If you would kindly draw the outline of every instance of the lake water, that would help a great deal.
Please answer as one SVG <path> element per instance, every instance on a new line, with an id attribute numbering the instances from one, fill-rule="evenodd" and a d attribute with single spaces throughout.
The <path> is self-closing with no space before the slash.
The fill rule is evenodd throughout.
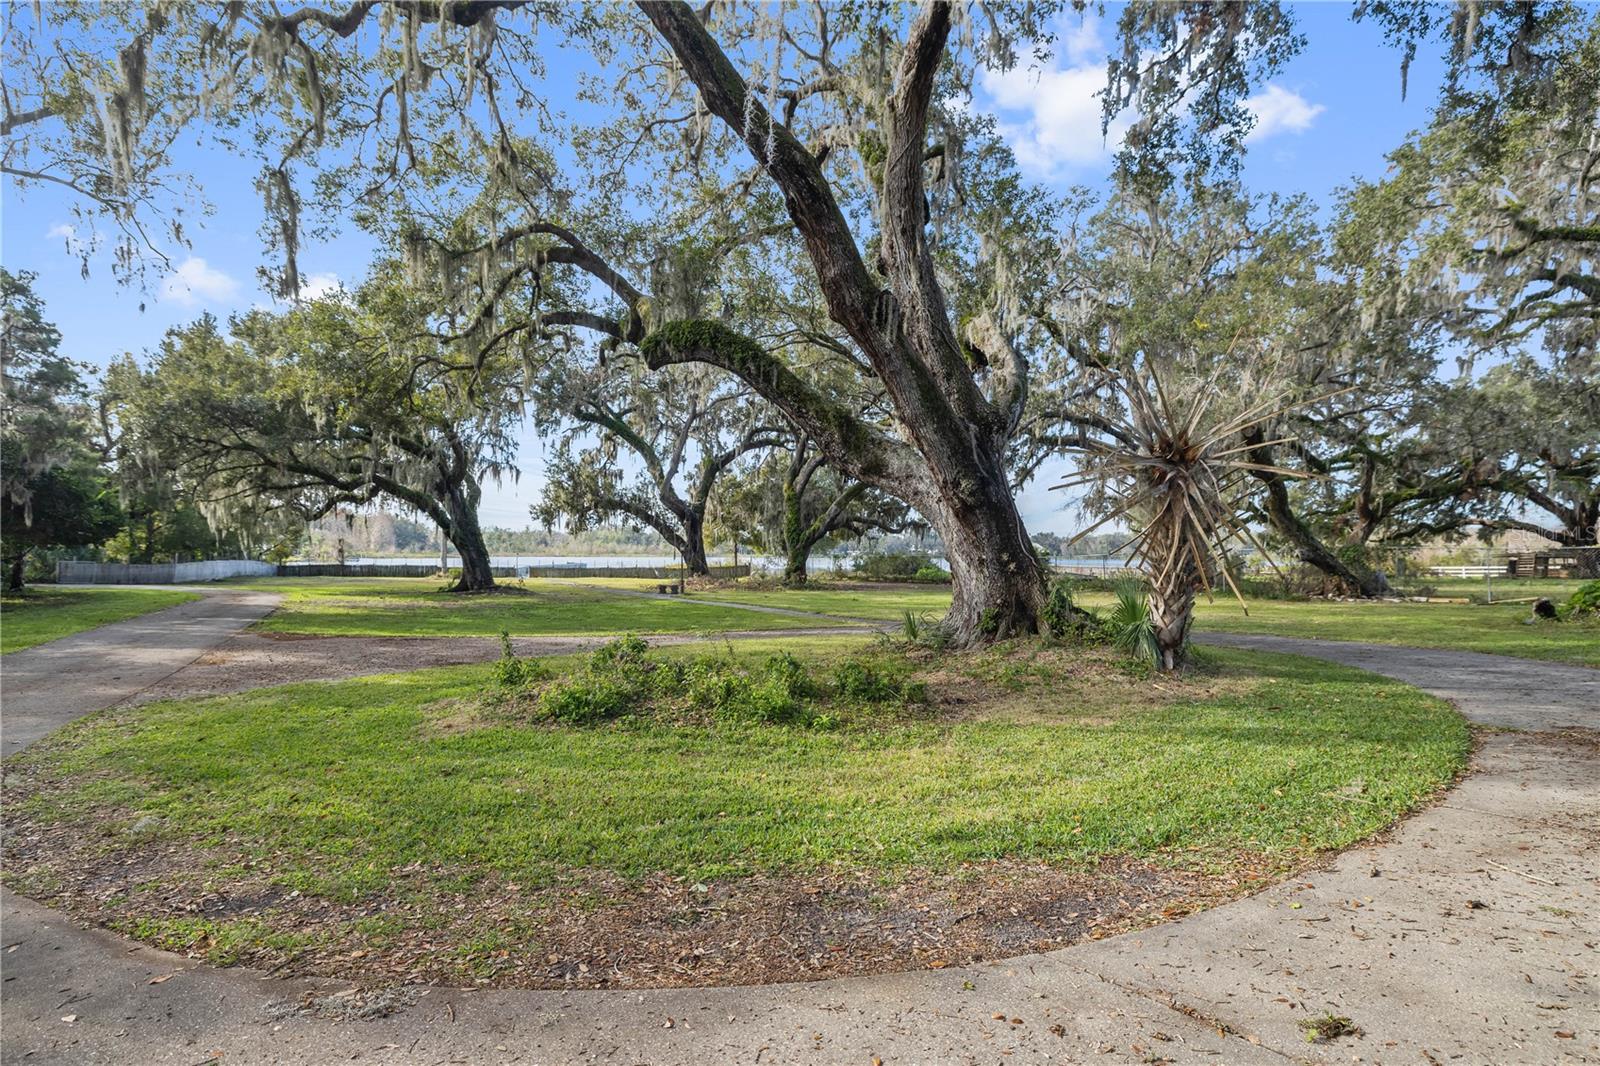
<path id="1" fill-rule="evenodd" d="M 593 555 L 501 554 L 491 556 L 492 565 L 502 567 L 541 566 L 549 567 L 560 566 L 595 568 L 618 567 L 676 567 L 680 561 L 677 555 Z M 1128 565 L 1124 560 L 1105 556 L 1090 556 L 1052 559 L 1057 566 L 1114 570 Z M 345 563 L 376 566 L 426 564 L 438 561 L 438 555 L 404 557 L 379 557 L 347 556 Z M 835 569 L 850 573 L 857 553 L 841 553 L 837 555 L 814 555 L 810 562 L 811 572 L 819 573 Z M 754 571 L 774 571 L 782 569 L 783 557 L 739 553 L 738 563 L 751 565 Z M 708 555 L 710 565 L 729 565 L 735 562 L 731 554 Z M 935 557 L 933 562 L 948 570 L 948 565 L 943 558 Z M 459 557 L 453 554 L 449 558 L 451 567 L 460 565 Z"/>

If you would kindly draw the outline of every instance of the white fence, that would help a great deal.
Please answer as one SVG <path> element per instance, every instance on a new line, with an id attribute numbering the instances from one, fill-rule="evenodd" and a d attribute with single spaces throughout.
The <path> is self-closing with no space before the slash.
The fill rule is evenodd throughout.
<path id="1" fill-rule="evenodd" d="M 434 577 L 439 571 L 435 563 L 409 565 L 325 564 L 311 563 L 278 565 L 254 560 L 216 560 L 199 562 L 155 564 L 122 564 L 58 560 L 56 581 L 63 584 L 177 584 L 220 580 L 236 577 L 280 576 L 297 577 Z M 611 567 L 493 566 L 495 577 L 574 578 L 631 577 L 663 579 L 674 578 L 682 573 L 678 567 L 615 566 Z M 733 578 L 748 576 L 752 570 L 747 563 L 736 566 L 710 566 L 712 577 Z"/>
<path id="2" fill-rule="evenodd" d="M 221 580 L 234 577 L 255 576 L 275 576 L 279 570 L 275 564 L 254 560 L 214 560 L 182 563 L 124 564 L 63 560 L 57 562 L 56 582 L 66 584 L 178 584 Z"/>

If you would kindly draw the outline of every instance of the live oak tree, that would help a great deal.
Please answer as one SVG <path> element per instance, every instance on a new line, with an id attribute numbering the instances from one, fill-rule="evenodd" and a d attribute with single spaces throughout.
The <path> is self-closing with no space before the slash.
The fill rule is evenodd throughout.
<path id="1" fill-rule="evenodd" d="M 1461 530 L 1458 502 L 1476 475 L 1470 465 L 1464 466 L 1436 431 L 1445 384 L 1439 380 L 1441 339 L 1436 318 L 1412 302 L 1375 316 L 1364 315 L 1357 284 L 1338 272 L 1318 233 L 1309 251 L 1316 274 L 1295 279 L 1292 290 L 1303 309 L 1293 336 L 1284 337 L 1290 378 L 1321 385 L 1322 394 L 1245 433 L 1259 489 L 1250 506 L 1275 543 L 1324 574 L 1330 586 L 1346 596 L 1377 596 L 1389 593 L 1384 561 L 1390 545 L 1411 546 L 1421 540 Z M 1295 470 L 1299 477 L 1287 477 L 1279 468 Z"/>
<path id="2" fill-rule="evenodd" d="M 801 425 L 789 421 L 781 438 L 781 446 L 742 466 L 717 499 L 717 513 L 722 527 L 739 532 L 760 550 L 783 557 L 783 582 L 794 587 L 807 583 L 809 556 L 823 542 L 859 538 L 874 532 L 893 533 L 927 526 L 905 502 L 838 470 Z M 787 324 L 784 358 L 832 403 L 863 423 L 889 427 L 894 424 L 881 391 L 863 388 L 851 348 L 819 325 L 827 318 L 819 309 L 768 294 L 763 318 L 770 323 Z"/>
<path id="3" fill-rule="evenodd" d="M 789 586 L 802 586 L 807 583 L 809 558 L 825 542 L 859 539 L 873 532 L 900 533 L 915 525 L 916 517 L 905 504 L 860 481 L 841 476 L 802 431 L 758 461 L 737 472 L 720 497 L 718 511 L 724 524 L 742 531 L 746 539 L 757 549 L 783 558 L 782 581 Z"/>
<path id="4" fill-rule="evenodd" d="M 1389 174 L 1351 190 L 1341 215 L 1340 244 L 1345 260 L 1361 265 L 1364 302 L 1379 313 L 1401 299 L 1428 303 L 1463 353 L 1462 372 L 1445 393 L 1429 432 L 1451 453 L 1442 471 L 1461 482 L 1458 498 L 1445 515 L 1488 531 L 1520 528 L 1571 546 L 1595 545 L 1600 521 L 1600 127 L 1600 13 L 1581 4 L 1472 4 L 1448 22 L 1425 8 L 1389 20 L 1390 33 L 1445 37 L 1457 58 L 1429 126 L 1391 153 Z"/>
<path id="5" fill-rule="evenodd" d="M 1481 373 L 1447 381 L 1435 376 L 1439 364 L 1431 359 L 1406 369 L 1405 361 L 1360 359 L 1327 368 L 1331 380 L 1356 387 L 1287 414 L 1280 430 L 1260 427 L 1251 434 L 1263 442 L 1278 431 L 1293 435 L 1281 444 L 1259 446 L 1258 458 L 1312 475 L 1314 480 L 1291 481 L 1263 472 L 1270 489 L 1256 504 L 1282 539 L 1351 595 L 1377 595 L 1389 592 L 1379 568 L 1391 545 L 1400 552 L 1432 539 L 1521 529 L 1566 546 L 1594 545 L 1600 508 L 1600 395 L 1593 380 L 1571 378 L 1571 363 L 1518 354 Z"/>
<path id="6" fill-rule="evenodd" d="M 951 636 L 964 643 L 1041 629 L 1045 586 L 1007 476 L 1007 448 L 1028 395 L 1029 364 L 1012 342 L 1018 312 L 1006 295 L 1005 213 L 1005 156 L 991 130 L 961 104 L 979 61 L 1002 67 L 1017 61 L 1013 41 L 1042 39 L 1050 5 L 999 5 L 990 10 L 933 2 L 917 10 L 816 7 L 767 13 L 652 2 L 632 14 L 615 8 L 558 9 L 495 3 L 356 4 L 335 10 L 247 3 L 175 17 L 132 18 L 123 9 L 46 11 L 46 32 L 13 31 L 21 70 L 45 73 L 61 50 L 74 50 L 72 90 L 60 104 L 16 86 L 10 123 L 30 134 L 8 165 L 18 169 L 85 156 L 97 203 L 115 220 L 141 219 L 174 129 L 205 118 L 224 142 L 261 155 L 262 186 L 285 293 L 296 292 L 302 219 L 410 201 L 419 187 L 473 181 L 498 185 L 488 238 L 444 264 L 479 270 L 487 297 L 469 317 L 476 340 L 491 343 L 501 328 L 499 295 L 553 266 L 585 274 L 616 308 L 557 308 L 559 329 L 595 329 L 637 349 L 653 368 L 704 362 L 737 376 L 799 426 L 839 473 L 909 502 L 942 536 L 954 576 Z M 604 215 L 582 207 L 620 192 L 701 196 L 719 227 L 754 222 L 767 239 L 804 249 L 806 274 L 867 385 L 883 391 L 891 422 L 872 425 L 832 403 L 777 353 L 724 318 L 675 316 L 670 301 L 652 302 L 608 260 Z M 623 113 L 583 141 L 584 182 L 556 182 L 544 155 L 522 143 L 559 134 L 539 95 L 543 47 L 566 32 L 598 54 Z M 478 163 L 476 174 L 438 165 L 447 153 Z M 305 187 L 305 170 L 326 179 Z"/>
<path id="7" fill-rule="evenodd" d="M 462 557 L 459 591 L 492 589 L 494 580 L 477 513 L 484 478 L 510 474 L 522 386 L 521 368 L 490 360 L 465 373 L 428 329 L 428 317 L 382 274 L 354 298 L 342 295 L 313 301 L 282 315 L 256 311 L 232 321 L 228 337 L 210 317 L 168 335 L 146 370 L 120 383 L 116 418 L 164 459 L 175 464 L 174 475 L 192 487 L 216 525 L 226 527 L 242 513 L 281 510 L 303 521 L 384 498 L 433 519 Z"/>
<path id="8" fill-rule="evenodd" d="M 1390 170 L 1380 181 L 1358 183 L 1344 203 L 1341 240 L 1345 256 L 1366 266 L 1366 297 L 1373 305 L 1422 294 L 1441 310 L 1454 334 L 1471 345 L 1492 348 L 1526 341 L 1558 355 L 1594 354 L 1600 331 L 1600 165 L 1600 11 L 1570 3 L 1463 4 L 1452 21 L 1424 5 L 1385 20 L 1391 34 L 1444 35 L 1454 61 L 1429 126 L 1389 154 Z"/>
<path id="9" fill-rule="evenodd" d="M 1368 432 L 1329 419 L 1325 450 L 1283 446 L 1261 455 L 1323 476 L 1298 492 L 1309 514 L 1320 507 L 1327 521 L 1318 529 L 1294 512 L 1289 491 L 1269 477 L 1267 506 L 1315 561 L 1355 590 L 1370 591 L 1369 577 L 1314 542 L 1331 535 L 1355 549 L 1380 530 L 1400 539 L 1478 528 L 1531 528 L 1567 544 L 1593 543 L 1597 372 L 1595 346 L 1600 335 L 1599 230 L 1600 15 L 1590 5 L 1558 3 L 1370 3 L 1352 9 L 1400 50 L 1397 95 L 1404 95 L 1410 62 L 1422 48 L 1438 49 L 1446 59 L 1446 78 L 1429 126 L 1390 154 L 1391 170 L 1382 180 L 1360 183 L 1346 196 L 1337 231 L 1336 268 L 1356 289 L 1348 314 L 1354 329 L 1381 332 L 1383 322 L 1413 322 L 1420 333 L 1440 329 L 1466 360 L 1461 380 L 1424 382 Z M 1192 186 L 1236 164 L 1252 120 L 1243 99 L 1305 44 L 1286 5 L 1130 5 L 1120 22 L 1125 58 L 1113 64 L 1106 119 L 1131 106 L 1139 113 L 1118 160 L 1123 174 L 1161 189 L 1182 178 Z M 1368 410 L 1384 402 L 1384 386 L 1373 401 L 1358 394 L 1328 408 Z M 1516 368 L 1475 375 L 1473 359 L 1485 353 Z"/>
<path id="10" fill-rule="evenodd" d="M 7 592 L 22 591 L 28 555 L 39 549 L 87 547 L 103 543 L 117 532 L 123 520 L 114 491 L 100 469 L 83 461 L 51 468 L 27 479 L 28 501 L 24 506 L 8 495 L 0 499 L 0 559 L 5 560 Z"/>
<path id="11" fill-rule="evenodd" d="M 1487 533 L 1508 530 L 1531 532 L 1567 547 L 1594 547 L 1600 534 L 1600 377 L 1592 361 L 1568 357 L 1550 361 L 1520 353 L 1472 378 L 1455 382 L 1442 394 L 1434 436 L 1456 456 L 1455 467 L 1465 471 L 1464 483 L 1450 513 L 1464 526 L 1473 525 Z"/>
<path id="12" fill-rule="evenodd" d="M 33 290 L 33 274 L 14 274 L 0 267 L 0 381 L 4 384 L 0 417 L 0 493 L 18 508 L 18 516 L 27 521 L 31 480 L 51 470 L 88 459 L 92 423 L 88 386 L 83 377 L 84 366 L 59 354 L 61 335 L 56 326 L 46 319 L 43 303 Z"/>
<path id="13" fill-rule="evenodd" d="M 696 12 L 682 3 L 646 6 L 646 14 L 693 88 L 673 98 L 705 112 L 736 134 L 784 198 L 785 210 L 802 238 L 830 317 L 848 336 L 895 416 L 894 435 L 863 424 L 823 398 L 809 382 L 744 338 L 710 321 L 667 323 L 645 340 L 643 350 L 653 365 L 702 360 L 739 374 L 807 432 L 840 471 L 908 502 L 940 533 L 951 565 L 955 599 L 946 623 L 958 642 L 1041 629 L 1045 585 L 1014 500 L 1006 466 L 1007 446 L 1026 401 L 1029 366 L 1013 344 L 997 288 L 949 294 L 941 278 L 978 274 L 971 267 L 983 253 L 981 224 L 961 183 L 972 174 L 961 159 L 971 134 L 949 102 L 973 67 L 962 41 L 986 41 L 1003 64 L 1009 45 L 968 24 L 953 36 L 958 8 L 929 3 L 903 23 L 873 26 L 863 41 L 848 17 L 820 9 L 794 50 L 802 77 L 768 64 L 774 89 L 763 102 Z M 958 300 L 970 311 L 961 333 L 952 311 Z M 824 122 L 802 122 L 816 100 Z M 1010 25 L 1022 35 L 1037 29 L 1019 18 Z M 854 182 L 838 175 L 846 166 L 857 169 Z"/>
<path id="14" fill-rule="evenodd" d="M 120 418 L 125 400 L 134 397 L 143 382 L 143 373 L 133 356 L 126 354 L 107 367 L 97 399 L 96 448 L 105 456 L 122 514 L 122 528 L 103 545 L 107 557 L 137 564 L 216 558 L 257 557 L 280 560 L 291 556 L 304 538 L 304 523 L 267 501 L 231 500 L 224 517 L 198 497 L 206 487 L 188 482 L 179 458 L 162 453 L 170 444 L 162 426 L 145 426 L 131 418 Z"/>
<path id="15" fill-rule="evenodd" d="M 685 367 L 650 373 L 634 359 L 613 359 L 587 370 L 557 365 L 547 375 L 539 409 L 571 423 L 548 470 L 543 498 L 532 513 L 549 528 L 562 519 L 577 533 L 617 518 L 654 530 L 680 554 L 690 574 L 707 575 L 706 530 L 708 509 L 719 481 L 743 456 L 781 444 L 782 427 L 737 379 L 705 367 Z"/>

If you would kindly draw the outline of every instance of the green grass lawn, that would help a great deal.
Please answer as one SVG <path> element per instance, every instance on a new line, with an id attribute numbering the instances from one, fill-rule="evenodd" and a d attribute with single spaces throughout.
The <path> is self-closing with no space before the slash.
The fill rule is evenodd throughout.
<path id="1" fill-rule="evenodd" d="M 272 578 L 229 582 L 286 593 L 280 608 L 257 624 L 257 629 L 272 632 L 332 636 L 493 636 L 504 630 L 515 636 L 569 634 L 713 632 L 815 627 L 829 622 L 698 603 L 693 596 L 680 600 L 660 601 L 620 595 L 600 587 L 582 587 L 558 581 L 505 582 L 497 593 L 464 595 L 440 591 L 440 581 L 429 578 L 374 578 L 354 579 Z"/>
<path id="2" fill-rule="evenodd" d="M 1231 596 L 1217 595 L 1213 604 L 1202 598 L 1197 606 L 1196 627 L 1199 631 L 1264 633 L 1288 636 L 1471 650 L 1600 667 L 1600 624 L 1575 622 L 1531 626 L 1522 624 L 1530 612 L 1527 602 L 1485 604 L 1248 600 L 1248 617 Z M 906 610 L 936 618 L 949 608 L 950 589 L 936 586 L 925 589 L 834 590 L 824 587 L 795 591 L 778 589 L 718 590 L 703 595 L 722 600 L 790 607 L 836 615 L 891 621 L 900 619 Z M 1582 582 L 1527 580 L 1497 583 L 1497 594 L 1524 599 L 1544 595 L 1563 602 Z M 1086 606 L 1103 609 L 1113 601 L 1108 592 L 1086 592 L 1078 598 Z M 1446 594 L 1466 596 L 1468 582 Z"/>
<path id="3" fill-rule="evenodd" d="M 1600 623 L 1575 621 L 1525 625 L 1531 611 L 1526 603 L 1482 605 L 1434 603 L 1248 601 L 1248 617 L 1235 600 L 1218 595 L 1211 605 L 1202 600 L 1197 609 L 1195 626 L 1199 631 L 1255 633 L 1485 652 L 1600 667 Z"/>
<path id="4" fill-rule="evenodd" d="M 849 587 L 831 587 L 825 580 L 802 589 L 786 589 L 774 586 L 742 587 L 737 584 L 689 590 L 687 600 L 719 600 L 726 603 L 749 603 L 758 607 L 780 607 L 796 611 L 808 611 L 837 618 L 860 618 L 869 621 L 899 621 L 907 612 L 937 618 L 950 608 L 950 586 L 943 584 L 874 587 L 852 582 Z M 599 589 L 628 589 L 653 593 L 660 582 L 653 578 L 575 578 L 574 583 Z"/>
<path id="5" fill-rule="evenodd" d="M 891 586 L 879 589 L 856 585 L 843 589 L 828 588 L 826 584 L 802 589 L 767 588 L 743 589 L 733 587 L 710 589 L 702 593 L 691 592 L 690 596 L 722 601 L 781 607 L 844 617 L 883 621 L 901 620 L 906 610 L 918 615 L 940 616 L 950 608 L 951 594 L 949 585 L 931 585 L 924 587 Z"/>
<path id="6" fill-rule="evenodd" d="M 840 625 L 859 618 L 893 623 L 909 612 L 938 618 L 949 606 L 949 587 L 830 588 L 825 585 L 800 590 L 723 587 L 664 601 L 618 595 L 617 590 L 653 588 L 655 582 L 640 579 L 532 580 L 493 595 L 465 596 L 441 592 L 435 579 L 376 578 L 348 580 L 287 577 L 236 582 L 286 592 L 285 604 L 257 626 L 269 632 L 351 636 L 493 636 L 504 628 L 514 635 L 703 632 L 814 627 L 827 621 L 731 608 L 727 603 L 777 607 L 832 616 Z M 1530 611 L 1526 603 L 1484 604 L 1250 600 L 1247 617 L 1233 598 L 1218 595 L 1213 603 L 1199 601 L 1196 623 L 1197 631 L 1244 632 L 1469 650 L 1600 666 L 1600 627 L 1592 623 L 1522 624 Z M 1506 595 L 1551 594 L 1551 586 L 1576 583 L 1539 581 L 1506 586 Z M 1108 593 L 1088 592 L 1079 597 L 1086 606 L 1102 607 L 1112 602 Z"/>
<path id="7" fill-rule="evenodd" d="M 195 593 L 172 590 L 60 587 L 39 585 L 30 587 L 20 596 L 8 595 L 0 598 L 0 653 L 7 653 L 54 640 L 78 632 L 198 599 Z"/>
<path id="8" fill-rule="evenodd" d="M 554 727 L 472 714 L 488 669 L 467 667 L 268 689 L 220 698 L 114 710 L 69 727 L 7 763 L 7 807 L 44 823 L 81 822 L 112 846 L 139 846 L 133 823 L 154 814 L 164 844 L 220 846 L 246 864 L 266 863 L 274 883 L 345 901 L 382 889 L 398 869 L 422 869 L 455 885 L 492 874 L 535 885 L 573 869 L 604 870 L 630 879 L 661 871 L 701 879 L 842 865 L 890 872 L 1013 858 L 1084 864 L 1106 856 L 1226 852 L 1298 855 L 1348 844 L 1387 824 L 1453 778 L 1469 751 L 1468 728 L 1442 701 L 1373 675 L 1295 657 L 1213 650 L 1211 671 L 1186 681 L 1151 684 L 1106 665 L 1080 670 L 1070 656 L 1026 662 L 987 687 L 986 710 L 828 731 L 775 726 L 691 726 L 649 722 L 589 728 Z M 998 676 L 995 661 L 970 666 L 939 659 L 929 684 Z M 29 875 L 12 860 L 7 876 L 26 887 Z"/>
<path id="9" fill-rule="evenodd" d="M 1402 587 L 1427 587 L 1438 597 L 1470 598 L 1476 601 L 1485 600 L 1491 592 L 1495 600 L 1506 599 L 1520 599 L 1529 600 L 1545 596 L 1557 602 L 1564 601 L 1583 584 L 1582 580 L 1525 578 L 1509 579 L 1497 575 L 1490 584 L 1479 578 L 1425 577 L 1402 583 Z"/>

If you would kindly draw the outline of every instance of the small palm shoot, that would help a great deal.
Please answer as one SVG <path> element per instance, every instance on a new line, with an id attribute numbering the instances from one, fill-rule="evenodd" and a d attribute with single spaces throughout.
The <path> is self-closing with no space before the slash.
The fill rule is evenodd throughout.
<path id="1" fill-rule="evenodd" d="M 1136 580 L 1125 580 L 1117 584 L 1115 592 L 1117 601 L 1105 624 L 1113 645 L 1126 654 L 1138 658 L 1146 658 L 1159 666 L 1162 660 L 1155 625 L 1143 582 Z"/>

